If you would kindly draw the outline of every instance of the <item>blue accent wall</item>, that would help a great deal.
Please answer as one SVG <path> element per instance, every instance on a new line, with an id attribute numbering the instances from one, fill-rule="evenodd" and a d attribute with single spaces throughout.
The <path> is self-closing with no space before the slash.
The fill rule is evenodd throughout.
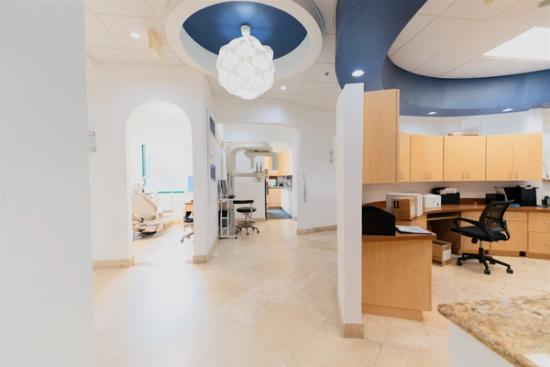
<path id="1" fill-rule="evenodd" d="M 212 53 L 218 54 L 220 48 L 233 39 L 241 36 L 240 28 L 244 23 L 251 26 L 251 34 L 255 37 L 264 45 L 270 46 L 273 50 L 275 59 L 285 56 L 299 46 L 308 33 L 299 21 L 289 14 L 277 8 L 264 4 L 246 1 L 234 1 L 216 4 L 202 9 L 193 14 L 184 22 L 183 27 L 193 40 Z"/>
<path id="2" fill-rule="evenodd" d="M 434 78 L 418 75 L 404 70 L 394 65 L 387 56 L 388 51 L 397 36 L 426 0 L 338 0 L 337 12 L 336 61 L 337 76 L 341 87 L 347 83 L 365 82 L 365 91 L 394 88 L 401 89 L 401 114 L 422 116 L 432 111 L 436 111 L 438 116 L 449 116 L 472 115 L 500 113 L 504 108 L 512 108 L 517 111 L 550 105 L 550 70 L 498 77 L 457 79 Z M 359 68 L 367 72 L 362 78 L 353 78 L 350 73 Z"/>

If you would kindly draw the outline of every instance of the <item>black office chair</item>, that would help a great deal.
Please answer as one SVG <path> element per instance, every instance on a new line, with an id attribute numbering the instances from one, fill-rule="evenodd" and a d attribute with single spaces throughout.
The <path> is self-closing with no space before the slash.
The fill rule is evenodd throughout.
<path id="1" fill-rule="evenodd" d="M 489 275 L 491 273 L 488 264 L 499 264 L 505 266 L 507 273 L 513 274 L 513 271 L 510 265 L 485 254 L 485 250 L 483 247 L 483 241 L 490 242 L 507 241 L 510 237 L 506 222 L 504 218 L 504 213 L 513 201 L 493 201 L 485 207 L 478 221 L 465 218 L 459 218 L 455 219 L 455 228 L 450 229 L 463 236 L 470 237 L 475 245 L 479 240 L 479 248 L 477 254 L 463 253 L 457 260 L 457 265 L 462 266 L 463 262 L 474 258 L 484 265 L 485 268 L 484 273 Z M 463 221 L 474 225 L 461 227 L 459 221 Z"/>
<path id="2" fill-rule="evenodd" d="M 245 206 L 237 208 L 236 211 L 244 215 L 244 220 L 240 221 L 236 226 L 236 232 L 239 233 L 244 229 L 246 230 L 246 234 L 249 235 L 249 230 L 255 231 L 258 233 L 260 233 L 259 229 L 255 226 L 254 227 L 255 221 L 251 221 L 252 214 L 257 211 L 252 205 L 254 202 L 254 200 L 234 200 L 232 204 L 237 205 L 249 204 L 249 206 Z"/>

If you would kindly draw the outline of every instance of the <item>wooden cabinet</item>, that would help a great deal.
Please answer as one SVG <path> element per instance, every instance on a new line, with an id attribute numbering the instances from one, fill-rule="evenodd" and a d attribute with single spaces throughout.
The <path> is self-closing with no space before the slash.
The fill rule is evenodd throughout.
<path id="1" fill-rule="evenodd" d="M 492 136 L 487 136 L 487 175 L 486 179 L 489 181 L 524 180 L 540 180 L 542 177 L 542 134 L 537 133 L 534 134 L 500 135 Z"/>
<path id="2" fill-rule="evenodd" d="M 514 156 L 515 180 L 542 180 L 543 141 L 543 135 L 539 133 L 536 134 L 522 134 L 514 135 Z"/>
<path id="3" fill-rule="evenodd" d="M 444 143 L 443 136 L 433 136 L 411 135 L 411 181 L 429 182 L 438 181 L 443 181 L 443 165 Z"/>
<path id="4" fill-rule="evenodd" d="M 550 213 L 547 212 L 543 213 L 529 212 L 529 236 L 528 253 L 536 256 L 538 255 L 542 255 L 546 257 L 550 256 Z"/>
<path id="5" fill-rule="evenodd" d="M 460 246 L 461 250 L 460 253 L 478 253 L 479 244 L 473 244 L 470 238 L 464 236 L 460 236 Z M 481 211 L 468 211 L 461 213 L 461 217 L 478 221 L 481 214 Z M 461 226 L 470 226 L 470 224 L 466 222 L 461 222 Z M 489 247 L 487 246 L 484 248 L 489 249 Z"/>
<path id="6" fill-rule="evenodd" d="M 268 169 L 268 176 L 288 176 L 292 175 L 292 170 L 293 170 L 291 157 L 290 152 L 279 152 L 277 154 L 279 163 L 277 169 L 273 169 L 272 159 L 268 156 L 265 160 L 265 168 Z"/>
<path id="7" fill-rule="evenodd" d="M 508 252 L 512 252 L 516 254 L 520 252 L 526 252 L 528 247 L 528 217 L 526 212 L 506 212 L 505 217 L 510 235 L 510 239 L 507 241 L 499 241 L 491 244 L 491 252 L 497 254 L 501 251 Z"/>
<path id="8" fill-rule="evenodd" d="M 411 178 L 411 153 L 410 149 L 411 143 L 411 136 L 408 134 L 400 132 L 399 135 L 399 149 L 398 172 L 398 182 L 409 182 Z"/>
<path id="9" fill-rule="evenodd" d="M 446 136 L 444 139 L 444 181 L 484 181 L 486 173 L 486 136 Z"/>
<path id="10" fill-rule="evenodd" d="M 268 207 L 271 208 L 280 208 L 281 206 L 281 193 L 282 189 L 276 189 L 271 188 L 269 189 L 268 202 Z"/>
<path id="11" fill-rule="evenodd" d="M 363 184 L 370 184 L 395 183 L 399 180 L 397 178 L 398 152 L 398 143 L 399 99 L 399 90 L 395 89 L 367 92 L 364 95 L 363 132 Z"/>

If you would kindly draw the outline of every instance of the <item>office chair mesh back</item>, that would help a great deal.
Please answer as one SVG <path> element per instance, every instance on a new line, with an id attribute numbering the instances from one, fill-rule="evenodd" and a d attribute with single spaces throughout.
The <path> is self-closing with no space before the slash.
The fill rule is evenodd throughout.
<path id="1" fill-rule="evenodd" d="M 508 237 L 509 235 L 503 218 L 504 214 L 511 202 L 501 201 L 493 201 L 485 207 L 480 217 L 479 221 L 482 226 L 490 233 L 498 233 L 505 232 Z"/>

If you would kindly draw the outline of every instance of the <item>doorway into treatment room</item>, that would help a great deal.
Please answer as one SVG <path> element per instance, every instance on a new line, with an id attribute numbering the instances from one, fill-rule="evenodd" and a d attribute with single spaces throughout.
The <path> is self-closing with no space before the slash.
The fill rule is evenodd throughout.
<path id="1" fill-rule="evenodd" d="M 258 181 L 254 180 L 249 177 L 236 175 L 234 179 L 234 193 L 239 200 L 254 200 L 255 214 L 253 219 L 259 221 L 282 219 L 297 219 L 298 215 L 297 204 L 297 180 L 299 170 L 298 159 L 298 133 L 296 128 L 275 124 L 230 124 L 224 124 L 224 142 L 236 145 L 240 143 L 260 143 L 271 147 L 274 158 L 267 156 L 257 156 L 253 163 L 243 151 L 236 156 L 236 166 L 238 171 L 244 173 L 249 171 L 254 167 L 262 167 L 265 172 L 265 179 Z"/>
<path id="2" fill-rule="evenodd" d="M 132 232 L 135 245 L 139 241 L 163 236 L 178 237 L 173 239 L 173 243 L 192 241 L 193 237 L 193 174 L 192 151 L 192 130 L 190 121 L 186 113 L 175 104 L 161 101 L 152 101 L 136 108 L 129 117 L 127 127 L 127 173 Z"/>

